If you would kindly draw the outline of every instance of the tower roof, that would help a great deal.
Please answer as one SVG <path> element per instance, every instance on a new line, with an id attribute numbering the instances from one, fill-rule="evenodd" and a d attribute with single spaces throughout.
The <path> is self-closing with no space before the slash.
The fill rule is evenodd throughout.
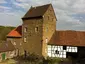
<path id="1" fill-rule="evenodd" d="M 26 18 L 37 17 L 43 16 L 43 15 L 51 4 L 48 4 L 46 5 L 34 7 L 31 7 L 27 13 L 26 13 L 22 19 Z"/>

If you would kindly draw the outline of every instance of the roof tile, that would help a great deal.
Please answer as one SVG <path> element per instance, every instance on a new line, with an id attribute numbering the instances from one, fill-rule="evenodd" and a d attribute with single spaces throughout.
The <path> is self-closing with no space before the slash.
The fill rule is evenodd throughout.
<path id="1" fill-rule="evenodd" d="M 81 31 L 56 31 L 53 35 L 51 39 L 48 44 L 58 45 L 62 45 L 65 46 L 63 45 L 76 46 L 85 46 L 85 32 Z"/>
<path id="2" fill-rule="evenodd" d="M 46 5 L 34 7 L 31 7 L 27 13 L 26 13 L 22 19 L 26 18 L 37 17 L 43 16 L 43 15 L 51 4 L 48 4 Z"/>
<path id="3" fill-rule="evenodd" d="M 21 37 L 22 35 L 22 26 L 18 26 L 18 27 L 12 30 L 7 36 L 8 37 Z"/>

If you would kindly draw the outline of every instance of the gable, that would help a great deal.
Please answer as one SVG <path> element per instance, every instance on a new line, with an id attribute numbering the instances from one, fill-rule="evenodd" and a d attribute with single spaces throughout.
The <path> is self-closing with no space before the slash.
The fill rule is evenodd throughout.
<path id="1" fill-rule="evenodd" d="M 49 15 L 50 18 L 54 18 L 56 22 L 57 20 L 55 13 L 55 12 L 52 5 L 50 5 L 47 10 L 44 14 L 43 16 L 48 17 Z"/>

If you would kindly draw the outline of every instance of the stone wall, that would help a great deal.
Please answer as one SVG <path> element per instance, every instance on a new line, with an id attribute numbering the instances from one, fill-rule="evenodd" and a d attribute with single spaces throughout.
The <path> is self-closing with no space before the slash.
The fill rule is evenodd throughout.
<path id="1" fill-rule="evenodd" d="M 50 41 L 50 40 L 52 36 L 56 30 L 56 19 L 54 11 L 51 5 L 50 5 L 48 9 L 43 16 L 43 46 L 42 51 L 43 49 L 42 53 L 44 57 L 45 56 L 46 58 L 47 54 L 47 43 Z M 46 39 L 47 41 L 47 42 L 46 44 Z"/>
<path id="2" fill-rule="evenodd" d="M 42 55 L 42 25 L 43 23 L 42 18 L 34 18 L 32 19 L 27 19 L 23 20 L 22 30 L 23 30 L 23 47 L 25 51 L 26 49 L 26 53 L 31 53 L 29 54 L 34 53 L 38 55 Z M 24 43 L 24 38 L 27 38 L 25 40 L 27 41 L 25 42 Z M 25 29 L 26 27 L 26 30 L 23 29 Z M 36 32 L 36 30 L 37 30 L 37 31 Z M 26 32 L 25 33 L 25 31 L 26 31 Z"/>
<path id="3" fill-rule="evenodd" d="M 23 46 L 22 39 L 23 38 L 7 38 L 7 41 L 11 41 L 11 42 L 15 47 L 18 51 L 18 55 L 23 55 L 24 54 L 22 44 Z"/>

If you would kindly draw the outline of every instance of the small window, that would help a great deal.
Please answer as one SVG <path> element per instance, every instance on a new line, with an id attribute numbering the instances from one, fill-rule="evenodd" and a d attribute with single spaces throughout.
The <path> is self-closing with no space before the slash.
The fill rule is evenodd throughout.
<path id="1" fill-rule="evenodd" d="M 43 17 L 44 19 L 44 16 Z"/>
<path id="2" fill-rule="evenodd" d="M 35 30 L 35 32 L 38 32 L 38 27 L 36 27 Z"/>
<path id="3" fill-rule="evenodd" d="M 16 45 L 16 42 L 12 43 L 15 45 Z"/>
<path id="4" fill-rule="evenodd" d="M 48 27 L 46 27 L 46 32 L 48 32 Z"/>
<path id="5" fill-rule="evenodd" d="M 57 50 L 55 50 L 55 54 L 59 54 L 59 51 Z"/>
<path id="6" fill-rule="evenodd" d="M 49 17 L 48 15 L 48 19 L 49 21 Z"/>
<path id="7" fill-rule="evenodd" d="M 46 37 L 46 43 L 48 43 L 48 39 Z"/>
<path id="8" fill-rule="evenodd" d="M 20 44 L 21 45 L 22 45 L 21 41 Z"/>
<path id="9" fill-rule="evenodd" d="M 66 46 L 63 46 L 63 50 L 66 50 Z"/>
<path id="10" fill-rule="evenodd" d="M 26 42 L 27 38 L 26 40 L 26 36 L 24 39 L 24 42 Z"/>
<path id="11" fill-rule="evenodd" d="M 24 32 L 27 32 L 27 27 L 25 27 L 24 30 Z"/>

